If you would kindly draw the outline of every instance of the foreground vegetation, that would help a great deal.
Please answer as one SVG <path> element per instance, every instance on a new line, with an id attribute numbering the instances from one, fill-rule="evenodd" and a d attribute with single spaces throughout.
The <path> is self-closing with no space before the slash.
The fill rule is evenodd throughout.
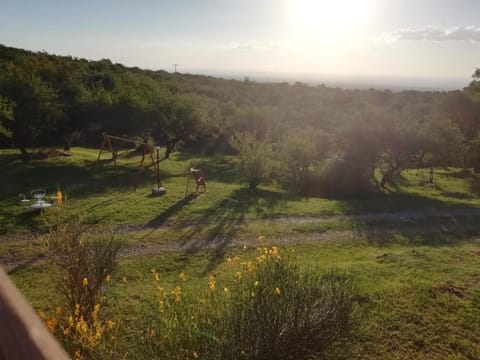
<path id="1" fill-rule="evenodd" d="M 301 269 L 316 269 L 321 272 L 334 269 L 349 273 L 358 288 L 359 294 L 357 300 L 361 308 L 366 312 L 354 334 L 349 337 L 349 346 L 344 358 L 373 359 L 435 358 L 450 359 L 475 358 L 479 356 L 478 337 L 479 331 L 478 287 L 479 241 L 452 237 L 439 244 L 434 240 L 419 236 L 418 241 L 423 240 L 424 245 L 409 243 L 402 245 L 394 244 L 379 246 L 370 244 L 368 240 L 358 239 L 354 242 L 340 242 L 320 245 L 304 245 L 295 247 L 295 256 Z M 157 318 L 159 309 L 151 309 L 146 305 L 155 303 L 155 283 L 151 271 L 153 267 L 160 275 L 160 282 L 166 294 L 170 294 L 180 283 L 183 298 L 197 299 L 208 290 L 209 279 L 212 274 L 216 274 L 219 294 L 224 297 L 223 288 L 235 281 L 235 273 L 228 264 L 227 257 L 219 260 L 213 252 L 203 252 L 190 256 L 175 253 L 134 258 L 122 261 L 109 287 L 109 299 L 102 311 L 106 319 L 116 322 L 122 330 L 113 334 L 117 340 L 113 348 L 116 354 L 129 353 L 132 358 L 146 358 L 145 354 L 153 350 L 135 342 L 141 340 L 145 329 L 159 329 L 150 322 Z M 48 287 L 51 272 L 48 267 L 36 268 L 19 271 L 13 277 L 18 286 L 23 290 L 36 309 L 43 310 L 51 315 L 58 304 L 58 296 L 49 292 L 47 297 L 41 286 Z M 230 257 L 256 255 L 255 248 L 228 253 Z M 182 272 L 186 278 L 184 282 L 178 278 Z M 288 247 L 281 252 L 289 252 L 294 248 Z"/>
<path id="2" fill-rule="evenodd" d="M 237 175 L 234 165 L 239 160 L 233 156 L 217 157 L 207 163 L 207 158 L 186 153 L 175 153 L 170 160 L 162 162 L 162 172 L 167 195 L 159 198 L 147 197 L 156 178 L 151 170 L 145 171 L 141 189 L 133 193 L 132 184 L 136 167 L 135 158 L 121 157 L 119 172 L 108 162 L 100 170 L 89 166 L 96 158 L 97 150 L 72 148 L 72 156 L 33 161 L 25 166 L 13 151 L 2 151 L 2 164 L 5 171 L 2 181 L 3 236 L 0 241 L 0 257 L 17 285 L 54 330 L 74 357 L 77 350 L 81 356 L 95 358 L 151 358 L 162 355 L 171 359 L 180 354 L 191 357 L 207 358 L 203 344 L 218 349 L 221 343 L 214 329 L 225 329 L 229 317 L 218 310 L 242 303 L 225 304 L 248 278 L 241 262 L 255 261 L 259 255 L 257 248 L 276 246 L 276 240 L 282 240 L 281 254 L 289 258 L 289 265 L 300 274 L 310 273 L 317 279 L 327 279 L 333 272 L 340 282 L 347 278 L 355 310 L 351 328 L 333 342 L 327 353 L 330 358 L 384 359 L 423 358 L 477 358 L 480 354 L 477 339 L 479 334 L 478 273 L 480 246 L 478 242 L 478 215 L 400 219 L 342 219 L 329 216 L 402 211 L 428 211 L 432 209 L 475 209 L 478 205 L 477 176 L 454 169 L 437 168 L 434 186 L 428 183 L 428 169 L 406 171 L 396 186 L 363 198 L 326 199 L 291 196 L 273 182 L 252 194 Z M 92 325 L 79 326 L 76 341 L 65 337 L 64 330 L 73 331 L 77 325 L 69 326 L 68 304 L 63 302 L 60 290 L 52 285 L 59 275 L 53 264 L 44 260 L 32 266 L 27 265 L 46 250 L 44 240 L 25 236 L 51 228 L 57 221 L 56 209 L 50 209 L 42 215 L 26 215 L 15 194 L 42 186 L 53 192 L 58 185 L 67 193 L 67 202 L 63 209 L 67 217 L 80 214 L 86 224 L 110 225 L 124 242 L 125 250 L 108 283 L 101 285 L 103 299 L 94 315 L 95 303 L 90 310 Z M 223 303 L 213 302 L 203 316 L 212 311 L 210 327 L 183 338 L 175 331 L 185 334 L 182 328 L 173 326 L 175 316 L 189 317 L 194 303 L 209 298 L 212 275 L 215 280 L 216 294 Z M 207 178 L 208 193 L 184 201 L 186 180 L 184 170 L 193 162 L 201 163 Z M 271 279 L 265 296 L 272 300 L 280 298 L 275 292 L 277 286 L 284 297 L 288 281 Z M 160 316 L 158 304 L 160 287 L 169 305 L 168 315 Z M 182 351 L 178 342 L 164 343 L 158 335 L 159 329 L 183 343 Z M 144 253 L 135 251 L 164 243 L 165 248 Z M 78 274 L 78 286 L 83 290 L 83 274 Z M 230 344 L 228 349 L 241 351 L 244 347 Z M 199 247 L 181 247 L 187 240 Z M 184 308 L 178 308 L 175 300 L 178 295 Z M 291 222 L 293 219 L 311 219 L 307 222 Z M 235 239 L 243 239 L 241 245 L 235 246 Z M 267 302 L 266 308 L 279 309 Z M 87 277 L 88 284 L 93 286 L 92 278 Z"/>

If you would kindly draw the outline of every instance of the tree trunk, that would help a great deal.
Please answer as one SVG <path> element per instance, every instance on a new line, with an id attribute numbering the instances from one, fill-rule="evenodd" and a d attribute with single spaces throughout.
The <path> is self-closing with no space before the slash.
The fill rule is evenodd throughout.
<path id="1" fill-rule="evenodd" d="M 23 147 L 19 147 L 19 151 L 20 150 L 23 163 L 28 163 L 30 159 L 30 157 L 28 151 Z"/>
<path id="2" fill-rule="evenodd" d="M 70 151 L 71 147 L 71 139 L 67 137 L 64 138 L 63 149 L 66 151 Z"/>
<path id="3" fill-rule="evenodd" d="M 402 167 L 401 166 L 397 166 L 395 167 L 390 169 L 386 171 L 386 172 L 383 176 L 380 182 L 380 187 L 384 189 L 388 183 L 392 183 L 394 177 L 399 170 L 401 170 Z"/>
<path id="4" fill-rule="evenodd" d="M 179 140 L 180 139 L 175 138 L 175 139 L 168 141 L 166 145 L 165 155 L 164 157 L 165 159 L 169 159 L 169 157 L 172 151 L 174 150 L 175 146 Z"/>

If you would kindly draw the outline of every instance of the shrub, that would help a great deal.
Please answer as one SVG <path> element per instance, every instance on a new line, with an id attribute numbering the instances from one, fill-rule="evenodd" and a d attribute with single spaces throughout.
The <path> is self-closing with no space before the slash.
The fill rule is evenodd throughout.
<path id="1" fill-rule="evenodd" d="M 355 323 L 355 307 L 353 286 L 348 276 L 331 272 L 320 274 L 310 271 L 303 272 L 285 255 L 276 247 L 258 249 L 258 255 L 255 261 L 243 261 L 237 257 L 227 259 L 230 268 L 229 279 L 222 281 L 213 275 L 209 278 L 206 291 L 195 298 L 184 296 L 181 283 L 175 285 L 168 291 L 160 285 L 157 273 L 153 270 L 157 288 L 157 297 L 151 313 L 156 313 L 155 318 L 150 318 L 150 323 L 142 338 L 142 350 L 149 352 L 140 356 L 170 359 L 287 359 L 306 358 L 313 355 L 324 356 L 347 339 Z"/>
<path id="2" fill-rule="evenodd" d="M 349 157 L 347 158 L 335 158 L 325 161 L 321 169 L 317 172 L 315 177 L 312 181 L 312 188 L 316 188 L 317 195 L 332 197 L 354 196 L 368 194 L 377 189 L 376 181 L 374 177 L 374 173 L 375 167 Z"/>
<path id="3" fill-rule="evenodd" d="M 55 284 L 57 291 L 63 295 L 66 307 L 57 306 L 54 312 L 48 316 L 40 314 L 49 329 L 61 342 L 74 359 L 93 358 L 100 354 L 103 359 L 107 353 L 105 348 L 99 348 L 107 342 L 105 334 L 114 328 L 118 322 L 101 318 L 100 311 L 105 301 L 106 289 L 116 265 L 116 258 L 123 242 L 116 238 L 112 232 L 105 230 L 94 234 L 88 233 L 86 228 L 79 219 L 75 218 L 67 221 L 63 220 L 45 237 L 47 248 L 47 254 L 55 269 Z"/>
<path id="4" fill-rule="evenodd" d="M 122 245 L 122 241 L 116 237 L 108 230 L 99 231 L 94 234 L 87 233 L 86 228 L 78 218 L 58 224 L 45 238 L 47 245 L 47 256 L 52 262 L 56 270 L 56 277 L 55 286 L 64 297 L 68 308 L 73 315 L 80 306 L 80 314 L 90 324 L 96 304 L 100 304 L 101 292 L 114 270 L 118 253 Z"/>
<path id="5" fill-rule="evenodd" d="M 235 135 L 230 141 L 231 146 L 238 152 L 240 159 L 240 165 L 243 175 L 247 181 L 251 190 L 255 190 L 261 183 L 270 180 L 271 178 L 273 166 L 272 153 L 272 146 L 265 140 L 260 140 L 255 138 L 255 136 L 247 132 L 243 132 Z"/>

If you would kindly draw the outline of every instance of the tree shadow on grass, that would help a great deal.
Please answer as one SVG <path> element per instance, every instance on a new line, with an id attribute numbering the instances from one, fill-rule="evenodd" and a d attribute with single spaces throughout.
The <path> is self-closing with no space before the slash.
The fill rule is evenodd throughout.
<path id="1" fill-rule="evenodd" d="M 272 209 L 285 203 L 289 195 L 283 193 L 262 189 L 253 192 L 245 188 L 234 191 L 227 197 L 219 201 L 207 210 L 203 211 L 194 221 L 183 222 L 173 225 L 181 234 L 182 241 L 181 245 L 186 248 L 185 255 L 192 255 L 207 248 L 211 253 L 210 260 L 205 273 L 212 271 L 223 259 L 227 248 L 239 230 L 240 226 L 245 223 L 245 216 L 253 211 L 260 217 L 266 209 Z M 181 200 L 148 222 L 145 226 L 153 229 L 142 238 L 144 238 L 166 223 L 168 219 L 177 213 L 186 205 L 195 199 L 195 193 L 183 200 Z"/>
<path id="2" fill-rule="evenodd" d="M 190 203 L 199 196 L 195 193 L 191 193 L 186 197 L 178 201 L 154 218 L 147 222 L 144 226 L 146 228 L 150 228 L 157 229 L 166 223 L 170 217 L 176 214 L 181 211 L 183 207 Z"/>
<path id="3" fill-rule="evenodd" d="M 476 175 L 472 175 L 472 176 L 468 178 L 467 183 L 468 188 L 470 192 L 477 196 L 479 196 L 480 194 L 480 177 Z"/>
<path id="4" fill-rule="evenodd" d="M 419 219 L 393 219 L 386 221 L 357 221 L 353 226 L 354 235 L 356 238 L 363 239 L 369 244 L 379 247 L 387 247 L 395 244 L 399 244 L 411 246 L 443 246 L 454 245 L 464 241 L 470 240 L 480 234 L 480 225 L 479 221 L 480 215 L 477 213 L 467 216 L 454 214 L 447 216 Z"/>
<path id="5" fill-rule="evenodd" d="M 183 245 L 189 245 L 185 252 L 190 255 L 196 253 L 202 249 L 207 248 L 212 249 L 209 262 L 204 271 L 204 274 L 211 272 L 223 261 L 227 248 L 238 232 L 240 228 L 245 222 L 245 216 L 254 210 L 258 218 L 261 217 L 266 208 L 268 211 L 284 204 L 289 196 L 286 194 L 263 189 L 259 189 L 253 192 L 246 188 L 242 188 L 232 192 L 229 197 L 225 198 L 218 203 L 203 214 L 195 226 L 189 228 L 183 235 Z"/>
<path id="6" fill-rule="evenodd" d="M 338 201 L 342 212 L 353 214 L 373 213 L 382 212 L 417 211 L 423 210 L 427 211 L 433 209 L 447 209 L 459 206 L 449 202 L 443 201 L 439 199 L 435 199 L 417 194 L 397 192 L 392 192 L 388 193 L 377 193 L 370 196 L 366 196 L 351 198 L 345 198 Z M 461 207 L 470 208 L 476 208 L 472 205 L 470 206 L 462 203 Z"/>

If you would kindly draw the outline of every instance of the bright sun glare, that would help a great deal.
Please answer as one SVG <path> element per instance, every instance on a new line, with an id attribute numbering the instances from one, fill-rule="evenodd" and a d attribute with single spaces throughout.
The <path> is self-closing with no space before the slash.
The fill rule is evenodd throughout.
<path id="1" fill-rule="evenodd" d="M 294 32 L 301 36 L 313 36 L 328 40 L 337 40 L 341 38 L 351 37 L 355 36 L 357 32 L 363 30 L 368 24 L 372 10 L 372 4 L 373 0 L 289 0 L 287 8 L 287 16 Z"/>

